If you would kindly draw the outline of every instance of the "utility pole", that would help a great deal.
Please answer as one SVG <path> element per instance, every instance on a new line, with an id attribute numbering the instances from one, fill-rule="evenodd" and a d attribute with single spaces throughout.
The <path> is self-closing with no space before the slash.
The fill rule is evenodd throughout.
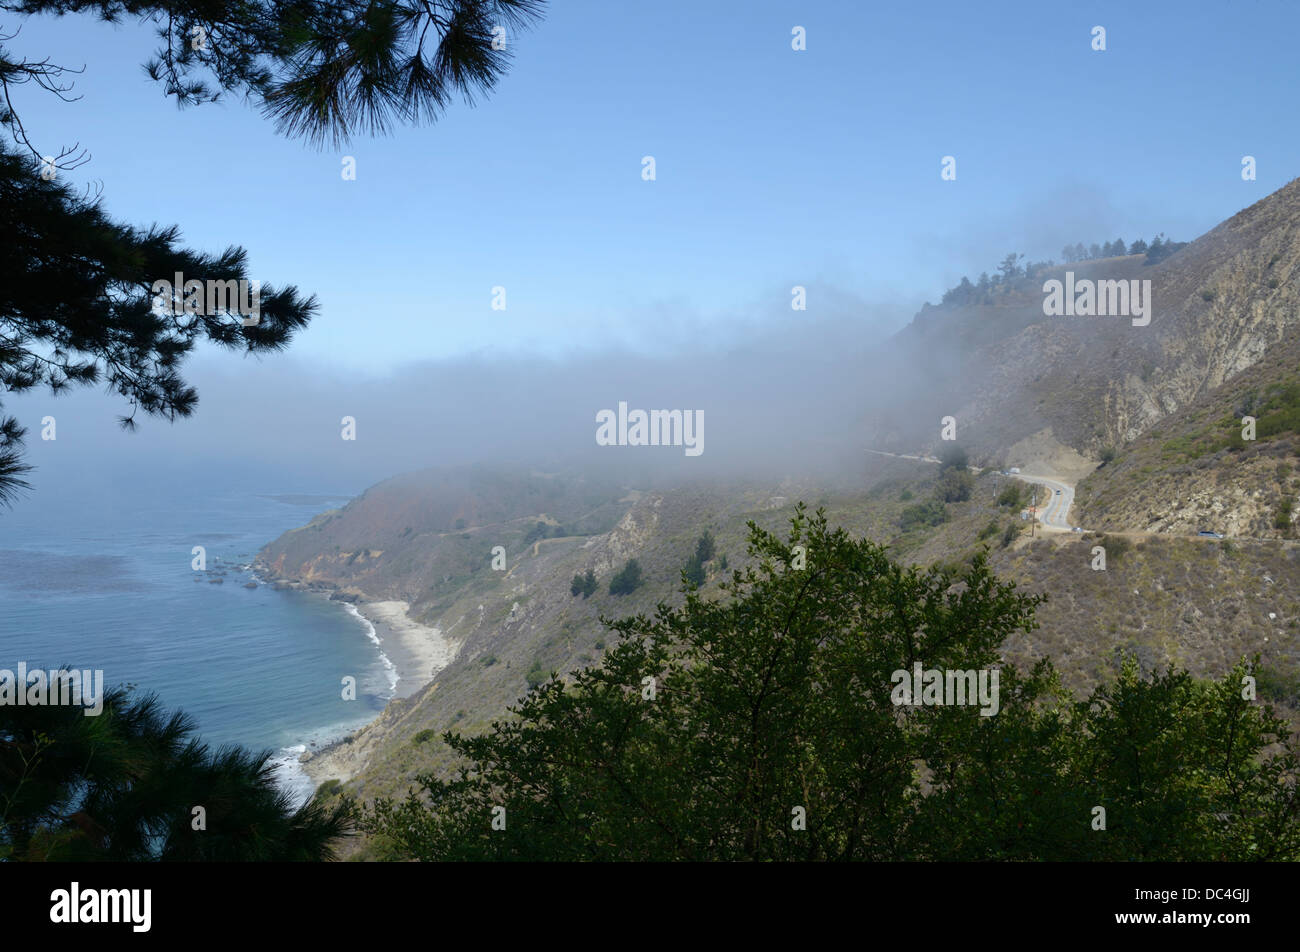
<path id="1" fill-rule="evenodd" d="M 1030 511 L 1031 517 L 1031 539 L 1033 539 L 1035 534 L 1036 512 L 1037 484 L 1031 484 L 1034 486 Z"/>

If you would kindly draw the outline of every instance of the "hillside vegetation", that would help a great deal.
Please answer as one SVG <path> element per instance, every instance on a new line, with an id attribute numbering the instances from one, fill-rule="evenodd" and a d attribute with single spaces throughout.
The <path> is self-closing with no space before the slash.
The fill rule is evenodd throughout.
<path id="1" fill-rule="evenodd" d="M 462 642 L 457 659 L 410 699 L 390 701 L 381 718 L 307 764 L 314 776 L 345 781 L 339 791 L 359 798 L 400 797 L 424 774 L 448 776 L 459 760 L 442 735 L 449 728 L 475 737 L 554 674 L 564 677 L 599 662 L 618 640 L 601 620 L 653 614 L 660 601 L 680 607 L 686 598 L 682 575 L 695 567 L 704 532 L 712 538 L 712 557 L 701 561 L 700 597 L 715 600 L 732 572 L 750 565 L 745 550 L 749 521 L 766 531 L 783 532 L 800 498 L 825 507 L 830 522 L 883 546 L 899 562 L 960 573 L 985 549 L 993 572 L 1049 599 L 1037 608 L 1038 628 L 1007 638 L 1002 657 L 1027 667 L 1043 657 L 1054 658 L 1066 688 L 1082 695 L 1119 673 L 1122 657 L 1134 657 L 1146 676 L 1173 662 L 1202 677 L 1219 678 L 1240 658 L 1261 654 L 1260 696 L 1288 708 L 1300 700 L 1300 579 L 1295 552 L 1273 543 L 1230 543 L 1095 536 L 1056 536 L 1031 540 L 1017 508 L 1027 500 L 1028 486 L 989 471 L 973 479 L 967 500 L 938 503 L 943 481 L 938 465 L 892 460 L 867 488 L 786 484 L 764 487 L 736 483 L 629 493 L 626 514 L 606 533 L 511 548 L 507 572 L 468 572 L 425 605 L 421 617 Z M 627 594 L 611 594 L 608 583 L 634 559 L 641 569 L 641 582 Z M 919 504 L 943 514 L 938 524 L 915 523 L 908 515 Z M 573 581 L 591 571 L 599 583 L 588 595 L 574 591 Z M 1090 569 L 1097 544 L 1108 548 L 1106 571 Z M 354 566 L 341 565 L 337 582 L 359 587 Z M 338 531 L 361 513 L 346 511 L 331 524 Z M 374 578 L 386 578 L 382 554 L 375 559 Z M 360 856 L 376 856 L 367 844 Z"/>
<path id="2" fill-rule="evenodd" d="M 786 541 L 755 527 L 749 536 L 750 569 L 734 572 L 715 600 L 691 594 L 680 608 L 614 622 L 620 640 L 600 663 L 540 686 L 482 736 L 445 735 L 463 765 L 454 777 L 423 776 L 421 788 L 398 802 L 381 797 L 364 817 L 386 855 L 432 860 L 1190 860 L 1293 859 L 1300 856 L 1300 802 L 1292 779 L 1300 763 L 1288 728 L 1241 691 L 1253 669 L 1244 660 L 1208 684 L 1175 672 L 1144 679 L 1133 659 L 1085 701 L 1068 700 L 1045 662 L 1025 672 L 997 656 L 1001 643 L 1032 628 L 1036 600 L 995 579 L 979 557 L 962 574 L 899 568 L 882 549 L 795 510 Z M 971 671 L 971 695 L 919 697 L 906 685 L 911 670 Z"/>
<path id="3" fill-rule="evenodd" d="M 1258 693 L 1293 721 L 1300 702 L 1300 542 L 1294 538 L 1300 469 L 1300 185 L 1297 180 L 1173 253 L 1123 255 L 1006 270 L 1005 280 L 928 308 L 872 358 L 895 367 L 925 368 L 874 402 L 851 439 L 864 461 L 850 479 L 705 480 L 670 487 L 488 468 L 431 471 L 391 480 L 265 547 L 258 565 L 279 582 L 373 600 L 397 599 L 459 646 L 455 660 L 414 696 L 390 702 L 380 719 L 308 763 L 313 776 L 341 780 L 330 793 L 397 802 L 416 784 L 431 790 L 461 767 L 470 748 L 448 746 L 448 728 L 468 738 L 485 737 L 508 708 L 600 664 L 617 642 L 608 622 L 725 599 L 724 582 L 755 567 L 746 549 L 753 531 L 781 534 L 800 501 L 825 510 L 827 523 L 882 549 L 899 567 L 923 567 L 955 580 L 985 559 L 991 572 L 1046 600 L 1035 608 L 1036 626 L 1005 630 L 998 657 L 1025 670 L 1051 657 L 1064 689 L 1079 697 L 1125 678 L 1125 658 L 1148 680 L 1172 665 L 1219 683 L 1242 658 L 1257 658 Z M 1151 281 L 1154 306 L 1150 325 L 1139 328 L 1123 317 L 1045 318 L 1041 283 L 1067 270 L 1080 279 Z M 1035 490 L 997 471 L 1030 461 L 1071 481 L 1081 476 L 1070 521 L 1088 532 L 1041 536 L 1020 516 Z M 955 415 L 965 454 L 941 464 L 865 454 L 870 449 L 937 455 L 940 418 Z M 1241 439 L 1244 415 L 1256 417 L 1255 440 Z M 367 840 L 358 855 L 380 856 L 382 847 Z"/>

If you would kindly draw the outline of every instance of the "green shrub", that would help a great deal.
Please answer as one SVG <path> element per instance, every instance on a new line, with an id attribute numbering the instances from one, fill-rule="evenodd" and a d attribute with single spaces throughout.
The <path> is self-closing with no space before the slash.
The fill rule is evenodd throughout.
<path id="1" fill-rule="evenodd" d="M 642 584 L 642 576 L 641 569 L 636 559 L 629 559 L 623 569 L 611 579 L 609 589 L 610 595 L 624 595 L 629 594 Z"/>
<path id="2" fill-rule="evenodd" d="M 1018 482 L 1011 482 L 1004 488 L 997 498 L 997 505 L 1017 510 L 1023 507 L 1024 503 L 1025 486 Z"/>
<path id="3" fill-rule="evenodd" d="M 693 557 L 683 569 L 682 573 L 686 583 L 690 587 L 694 589 L 698 588 L 703 585 L 706 580 L 706 571 L 703 565 Z"/>
<path id="4" fill-rule="evenodd" d="M 946 471 L 950 469 L 955 469 L 966 472 L 969 464 L 968 456 L 964 448 L 955 443 L 950 443 L 940 452 L 941 466 L 941 471 Z"/>
<path id="5" fill-rule="evenodd" d="M 947 521 L 948 517 L 946 506 L 940 500 L 931 500 L 924 503 L 915 504 L 904 509 L 900 518 L 900 526 L 904 532 L 922 526 L 937 526 Z"/>
<path id="6" fill-rule="evenodd" d="M 1266 700 L 1294 704 L 1300 700 L 1300 670 L 1293 661 L 1280 659 L 1261 666 L 1255 671 L 1259 696 Z"/>
<path id="7" fill-rule="evenodd" d="M 571 583 L 571 595 L 575 596 L 580 595 L 585 599 L 595 592 L 598 586 L 597 580 L 593 570 L 589 568 L 585 574 L 575 575 Z"/>
<path id="8" fill-rule="evenodd" d="M 905 489 L 901 492 L 899 497 L 900 501 L 909 501 L 914 498 L 913 493 L 909 489 Z"/>
<path id="9" fill-rule="evenodd" d="M 982 541 L 998 533 L 999 526 L 997 520 L 993 520 L 978 533 L 977 540 Z"/>
<path id="10" fill-rule="evenodd" d="M 704 584 L 707 576 L 704 564 L 713 557 L 715 550 L 715 542 L 711 533 L 707 529 L 697 542 L 696 550 L 683 569 L 683 573 L 688 585 L 693 588 L 698 588 Z"/>
<path id="11" fill-rule="evenodd" d="M 437 732 L 432 729 L 423 729 L 414 734 L 411 742 L 417 745 L 425 744 L 437 736 Z"/>
<path id="12" fill-rule="evenodd" d="M 1099 539 L 1099 543 L 1105 550 L 1108 564 L 1118 560 L 1133 548 L 1130 542 L 1126 537 L 1102 534 Z"/>
<path id="13" fill-rule="evenodd" d="M 967 469 L 961 469 L 949 468 L 943 472 L 936 486 L 936 497 L 945 502 L 961 502 L 969 500 L 974 484 L 974 477 Z"/>
<path id="14" fill-rule="evenodd" d="M 555 670 L 544 669 L 541 665 L 540 661 L 535 661 L 533 665 L 526 674 L 525 678 L 529 688 L 533 689 L 545 682 L 555 675 Z"/>
<path id="15" fill-rule="evenodd" d="M 547 538 L 550 533 L 550 526 L 544 522 L 538 521 L 535 525 L 528 530 L 523 539 L 523 545 L 527 546 L 541 539 Z"/>
<path id="16" fill-rule="evenodd" d="M 695 558 L 698 562 L 703 563 L 712 559 L 716 550 L 715 540 L 710 531 L 706 530 L 701 536 L 697 542 Z"/>

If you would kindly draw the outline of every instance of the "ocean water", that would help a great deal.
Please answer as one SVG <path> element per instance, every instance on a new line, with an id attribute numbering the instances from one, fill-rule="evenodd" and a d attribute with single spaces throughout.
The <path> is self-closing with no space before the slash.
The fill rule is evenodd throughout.
<path id="1" fill-rule="evenodd" d="M 347 498 L 310 493 L 279 495 L 275 488 L 194 490 L 156 485 L 147 490 L 136 487 L 91 501 L 58 492 L 36 493 L 13 511 L 0 512 L 0 669 L 71 667 L 103 670 L 105 687 L 126 684 L 157 693 L 166 709 L 182 708 L 196 719 L 200 738 L 213 747 L 233 743 L 274 752 L 278 781 L 298 798 L 306 798 L 312 786 L 295 761 L 303 749 L 328 743 L 374 718 L 394 692 L 396 676 L 369 624 L 347 605 L 312 594 L 244 585 L 257 580 L 247 566 L 261 546 Z M 192 569 L 192 548 L 205 546 L 207 572 Z M 342 678 L 356 677 L 356 701 L 344 701 Z"/>

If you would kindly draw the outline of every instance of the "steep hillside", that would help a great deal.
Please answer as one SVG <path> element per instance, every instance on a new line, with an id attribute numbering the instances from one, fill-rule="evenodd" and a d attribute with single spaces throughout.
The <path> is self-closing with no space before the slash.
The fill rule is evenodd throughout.
<path id="1" fill-rule="evenodd" d="M 937 504 L 940 470 L 933 464 L 893 460 L 870 486 L 711 484 L 627 494 L 624 514 L 608 532 L 508 546 L 508 568 L 469 572 L 447 583 L 436 600 L 424 602 L 421 617 L 457 638 L 461 648 L 454 662 L 411 698 L 391 701 L 379 720 L 307 762 L 316 780 L 340 779 L 350 793 L 366 798 L 403 793 L 419 772 L 450 770 L 454 764 L 439 735 L 450 727 L 471 734 L 485 729 L 536 682 L 597 661 L 611 636 L 600 619 L 653 611 L 658 602 L 680 600 L 680 575 L 704 530 L 716 539 L 702 591 L 716 594 L 719 580 L 744 562 L 747 520 L 783 533 L 797 500 L 826 507 L 831 522 L 890 546 L 899 561 L 955 567 L 987 547 L 995 570 L 1031 590 L 1049 593 L 1033 636 L 1006 645 L 1007 656 L 1023 661 L 1047 655 L 1055 658 L 1070 686 L 1082 691 L 1115 666 L 1122 652 L 1136 653 L 1148 669 L 1173 661 L 1205 674 L 1218 673 L 1243 654 L 1263 653 L 1267 675 L 1260 688 L 1269 699 L 1292 703 L 1300 691 L 1300 550 L 1274 542 L 1248 544 L 1170 539 L 1140 540 L 1089 534 L 1030 539 L 1019 514 L 1029 487 L 990 471 L 973 478 L 968 500 Z M 416 588 L 379 573 L 361 578 L 354 562 L 347 584 L 369 598 Z M 611 595 L 608 581 L 632 557 L 643 567 L 643 584 L 629 595 Z M 591 568 L 600 584 L 591 597 L 571 594 L 571 579 Z M 1110 561 L 1105 571 L 1092 570 L 1092 547 L 1104 544 Z M 443 533 L 425 539 L 433 549 L 458 545 L 459 535 Z M 336 518 L 336 523 L 361 517 L 359 506 Z M 379 549 L 394 544 L 381 534 L 374 540 Z M 383 591 L 366 586 L 382 579 Z"/>
<path id="2" fill-rule="evenodd" d="M 352 599 L 409 601 L 412 617 L 439 629 L 459 647 L 455 660 L 412 697 L 391 701 L 380 720 L 312 758 L 307 768 L 319 781 L 335 777 L 361 798 L 404 793 L 417 774 L 455 767 L 440 732 L 485 730 L 534 685 L 599 660 L 610 636 L 601 619 L 648 612 L 681 598 L 681 574 L 705 531 L 715 540 L 701 589 L 709 597 L 730 569 L 744 564 L 748 520 L 782 533 L 798 500 L 826 508 L 831 523 L 889 546 L 897 560 L 954 570 L 985 549 L 996 572 L 1048 597 L 1034 633 L 1004 646 L 1011 659 L 1054 658 L 1070 688 L 1086 690 L 1131 652 L 1148 670 L 1172 663 L 1215 677 L 1243 655 L 1262 657 L 1261 696 L 1294 708 L 1300 704 L 1300 545 L 1292 540 L 1300 471 L 1300 179 L 1245 210 L 1161 262 L 1131 255 L 1042 269 L 976 307 L 928 307 L 875 358 L 905 374 L 887 377 L 859 434 L 862 469 L 849 483 L 741 480 L 683 485 L 623 484 L 579 476 L 482 469 L 426 472 L 389 481 L 267 546 L 258 559 L 262 571 L 287 583 L 337 591 Z M 1070 270 L 1077 280 L 1150 280 L 1153 304 L 1149 325 L 1135 327 L 1128 317 L 1045 317 L 1043 283 Z M 1033 463 L 1040 473 L 1080 480 L 1071 521 L 1091 531 L 1034 538 L 1020 513 L 1032 490 L 996 470 Z M 958 419 L 958 438 L 984 472 L 867 454 L 865 450 L 937 451 L 940 417 Z M 628 594 L 614 594 L 609 584 L 635 558 L 642 583 Z M 1258 416 L 1258 440 L 1242 442 L 1240 417 Z M 590 571 L 595 591 L 573 594 L 579 578 Z M 1106 551 L 1106 569 L 1095 568 L 1098 545 Z M 1204 528 L 1235 538 L 1198 537 Z"/>
<path id="3" fill-rule="evenodd" d="M 1164 418 L 1254 364 L 1300 320 L 1300 184 L 1299 179 L 1232 217 L 1167 259 L 1151 266 L 1142 255 L 1096 260 L 1038 270 L 1033 277 L 995 294 L 991 305 L 928 307 L 884 349 L 889 364 L 918 368 L 913 381 L 894 381 L 865 421 L 868 441 L 882 448 L 935 446 L 940 416 L 953 415 L 958 419 L 958 437 L 982 459 L 993 459 L 1019 441 L 1050 429 L 1056 441 L 1096 460 L 1105 447 L 1124 445 Z M 1077 280 L 1150 280 L 1153 305 L 1149 326 L 1133 326 L 1130 317 L 1046 317 L 1043 310 L 1045 280 L 1061 279 L 1070 270 Z"/>
<path id="4" fill-rule="evenodd" d="M 455 725 L 472 730 L 484 728 L 508 705 L 553 671 L 565 671 L 597 658 L 608 637 L 599 616 L 653 611 L 655 603 L 680 589 L 680 575 L 704 530 L 713 529 L 717 553 L 707 565 L 712 580 L 744 553 L 744 521 L 751 517 L 774 525 L 794 499 L 793 488 L 728 485 L 630 493 L 627 511 L 609 531 L 597 535 L 553 538 L 527 545 L 508 545 L 505 571 L 490 570 L 490 555 L 484 551 L 481 570 L 470 570 L 445 585 L 437 599 L 423 602 L 418 615 L 461 643 L 459 656 L 422 691 L 406 701 L 392 701 L 380 722 L 324 755 L 326 765 L 312 768 L 322 776 L 349 778 L 371 763 L 362 790 L 392 791 L 417 770 L 440 762 L 441 742 L 433 737 L 414 743 L 416 733 Z M 642 585 L 628 595 L 610 594 L 609 580 L 634 557 L 643 569 Z M 571 580 L 589 569 L 596 574 L 600 586 L 588 598 L 571 593 Z M 380 596 L 363 578 L 351 577 L 348 584 L 371 598 Z M 452 544 L 441 537 L 425 541 L 435 549 Z M 501 527 L 482 527 L 485 533 L 499 539 Z"/>
<path id="5" fill-rule="evenodd" d="M 1143 434 L 1077 487 L 1078 520 L 1087 528 L 1186 534 L 1212 530 L 1232 537 L 1289 538 L 1295 534 L 1294 500 L 1300 491 L 1300 454 L 1295 437 L 1300 434 L 1300 328 L 1288 327 L 1283 338 L 1249 369 L 1188 404 Z M 1242 440 L 1244 416 L 1255 416 L 1256 439 Z"/>
<path id="6" fill-rule="evenodd" d="M 417 618 L 431 611 L 442 597 L 486 575 L 495 545 L 516 554 L 525 547 L 559 538 L 578 539 L 607 531 L 621 518 L 635 497 L 618 485 L 572 474 L 546 474 L 497 468 L 469 467 L 409 473 L 376 485 L 341 509 L 324 512 L 306 526 L 286 533 L 263 549 L 257 559 L 266 577 L 285 578 L 376 599 L 397 599 L 411 603 Z"/>
<path id="7" fill-rule="evenodd" d="M 1300 548 L 1293 544 L 1165 538 L 1131 539 L 1123 536 L 1088 533 L 1081 536 L 1056 535 L 995 555 L 991 563 L 1001 576 L 1018 581 L 1029 591 L 1047 592 L 1050 600 L 1038 610 L 1039 630 L 1006 646 L 1007 655 L 1021 661 L 1049 656 L 1075 691 L 1092 686 L 1104 672 L 1113 671 L 1119 653 L 1133 652 L 1147 670 L 1174 663 L 1203 675 L 1221 675 L 1237 659 L 1260 653 L 1264 675 L 1260 682 L 1260 696 L 1293 709 L 1300 703 Z M 1094 570 L 1096 546 L 1106 550 L 1106 570 Z"/>

